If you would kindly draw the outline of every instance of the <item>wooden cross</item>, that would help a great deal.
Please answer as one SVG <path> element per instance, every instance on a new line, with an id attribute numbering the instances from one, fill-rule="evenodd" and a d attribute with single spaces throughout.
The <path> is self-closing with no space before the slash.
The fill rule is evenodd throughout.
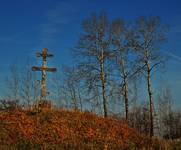
<path id="1" fill-rule="evenodd" d="M 49 72 L 55 72 L 58 70 L 55 68 L 49 68 L 46 66 L 47 62 L 47 58 L 53 57 L 53 56 L 52 54 L 48 54 L 48 49 L 44 48 L 43 49 L 41 53 L 37 52 L 39 53 L 36 53 L 37 58 L 38 57 L 42 57 L 42 66 L 40 67 L 33 66 L 32 69 L 32 71 L 40 71 L 42 72 L 41 87 L 41 100 L 46 100 L 46 93 L 47 95 L 46 88 L 46 74 L 47 70 Z"/>

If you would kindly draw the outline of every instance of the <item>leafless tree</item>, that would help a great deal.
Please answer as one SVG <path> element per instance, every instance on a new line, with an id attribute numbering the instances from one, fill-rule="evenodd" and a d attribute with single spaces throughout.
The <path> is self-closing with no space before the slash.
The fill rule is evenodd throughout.
<path id="1" fill-rule="evenodd" d="M 150 115 L 149 113 L 150 126 L 150 130 L 149 132 L 151 138 L 154 134 L 153 129 L 154 128 L 153 121 L 153 95 L 151 78 L 151 74 L 156 67 L 160 66 L 163 62 L 162 56 L 160 53 L 159 48 L 162 43 L 166 40 L 166 38 L 165 34 L 167 30 L 166 26 L 162 24 L 159 17 L 142 17 L 138 18 L 133 29 L 132 30 L 131 35 L 129 39 L 129 42 L 134 50 L 135 50 L 142 66 L 144 66 L 143 73 L 145 73 L 146 78 L 147 82 L 147 88 L 149 100 L 149 109 Z"/>
<path id="2" fill-rule="evenodd" d="M 23 100 L 29 108 L 33 103 L 32 103 L 35 99 L 36 101 L 37 96 L 35 92 L 35 89 L 37 93 L 38 89 L 35 87 L 37 86 L 35 82 L 36 80 L 35 74 L 33 74 L 31 70 L 31 66 L 28 62 L 27 66 L 26 66 L 22 69 L 23 71 L 21 74 L 21 96 Z"/>
<path id="3" fill-rule="evenodd" d="M 11 100 L 18 101 L 20 100 L 20 74 L 18 66 L 15 64 L 13 65 L 11 65 L 10 68 L 10 73 L 6 80 L 7 89 L 6 93 L 7 91 L 7 98 Z"/>
<path id="4" fill-rule="evenodd" d="M 132 49 L 132 45 L 129 45 L 129 41 L 130 37 L 128 37 L 133 35 L 131 33 L 130 35 L 129 24 L 124 23 L 124 21 L 120 19 L 115 19 L 117 20 L 113 20 L 111 26 L 111 38 L 112 42 L 113 54 L 115 58 L 117 67 L 118 75 L 119 76 L 121 81 L 120 88 L 120 92 L 122 95 L 124 99 L 125 107 L 125 117 L 128 122 L 129 112 L 129 80 L 133 80 L 136 76 L 138 76 L 143 67 L 141 67 L 139 66 L 135 56 L 131 49 Z"/>
<path id="5" fill-rule="evenodd" d="M 128 72 L 127 68 L 128 56 L 128 48 L 126 46 L 126 39 L 125 37 L 126 29 L 122 20 L 118 19 L 112 22 L 111 29 L 112 35 L 111 33 L 112 40 L 112 44 L 114 48 L 114 53 L 116 60 L 116 64 L 118 65 L 118 69 L 120 72 L 120 76 L 122 81 L 121 88 L 121 92 L 124 98 L 125 104 L 125 117 L 127 121 L 128 119 L 128 103 L 129 105 L 128 98 Z"/>
<path id="6" fill-rule="evenodd" d="M 63 84 L 62 77 L 63 75 L 59 73 L 57 73 L 51 80 L 52 87 L 51 88 L 52 94 L 50 94 L 51 99 L 57 100 L 56 101 L 58 109 L 59 108 L 65 108 L 67 107 L 66 104 L 65 96 L 63 96 L 64 91 L 63 88 Z M 61 70 L 62 72 L 62 69 L 58 69 Z"/>
<path id="7" fill-rule="evenodd" d="M 118 73 L 121 80 L 120 89 L 121 87 L 120 92 L 123 96 L 125 105 L 125 117 L 128 122 L 129 110 L 129 87 L 128 80 L 132 78 L 137 75 L 140 71 L 140 69 L 137 65 L 136 67 L 136 62 L 135 58 L 132 53 L 130 45 L 128 44 L 129 36 L 130 36 L 128 28 L 129 26 L 124 23 L 123 20 L 119 19 L 117 19 L 112 21 L 111 30 L 111 35 L 113 51 L 114 56 L 116 61 L 117 69 L 119 73 Z"/>
<path id="8" fill-rule="evenodd" d="M 98 17 L 94 13 L 91 17 L 83 21 L 82 27 L 84 32 L 80 38 L 78 45 L 76 48 L 77 55 L 81 57 L 79 60 L 79 68 L 81 68 L 84 73 L 84 79 L 86 79 L 86 82 L 89 87 L 89 89 L 92 89 L 96 87 L 100 87 L 102 98 L 103 105 L 104 117 L 107 117 L 108 113 L 108 109 L 107 102 L 108 104 L 107 93 L 108 77 L 108 73 L 110 70 L 110 62 L 109 60 L 111 56 L 110 53 L 110 26 L 106 17 L 105 13 L 101 13 Z"/>
<path id="9" fill-rule="evenodd" d="M 147 108 L 147 104 L 145 103 L 141 103 L 143 104 L 138 105 L 133 109 L 135 110 L 130 110 L 130 114 L 129 123 L 130 126 L 136 129 L 141 133 L 143 133 L 147 134 L 149 131 L 149 110 Z"/>
<path id="10" fill-rule="evenodd" d="M 173 105 L 173 100 L 172 96 L 171 89 L 170 87 L 167 87 L 160 89 L 158 95 L 158 106 L 159 124 L 160 136 L 165 138 L 170 139 L 180 138 L 181 136 L 181 121 L 180 117 L 181 115 L 179 111 L 174 110 Z"/>
<path id="11" fill-rule="evenodd" d="M 81 110 L 82 112 L 83 106 L 83 93 L 84 89 L 82 88 L 80 75 L 79 74 L 79 70 L 78 72 L 77 68 L 73 67 L 66 67 L 68 66 L 64 67 L 64 71 L 63 72 L 65 77 L 64 80 L 64 87 L 66 91 L 67 94 L 71 100 L 71 103 L 75 111 L 76 110 Z"/>

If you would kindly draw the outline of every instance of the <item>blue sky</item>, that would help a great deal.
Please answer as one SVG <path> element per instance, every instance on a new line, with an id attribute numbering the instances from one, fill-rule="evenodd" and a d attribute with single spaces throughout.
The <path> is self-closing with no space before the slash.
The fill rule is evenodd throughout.
<path id="1" fill-rule="evenodd" d="M 57 66 L 55 65 L 69 64 L 73 61 L 69 51 L 75 44 L 81 31 L 81 21 L 93 12 L 106 11 L 110 19 L 120 17 L 127 20 L 132 20 L 139 16 L 161 16 L 162 21 L 170 25 L 170 31 L 168 35 L 168 42 L 163 47 L 162 51 L 163 51 L 172 58 L 168 63 L 166 73 L 162 74 L 164 80 L 172 89 L 173 96 L 175 103 L 181 105 L 180 99 L 181 81 L 181 8 L 181 0 L 15 0 L 0 0 L 0 52 L 1 52 L 0 57 L 0 85 L 3 86 L 3 81 L 8 73 L 8 66 L 14 63 L 20 64 L 25 63 L 27 59 L 33 59 L 35 55 L 33 54 L 38 50 L 40 50 L 44 47 L 46 47 L 57 56 L 51 61 L 50 65 Z M 153 83 L 157 86 L 158 80 Z"/>

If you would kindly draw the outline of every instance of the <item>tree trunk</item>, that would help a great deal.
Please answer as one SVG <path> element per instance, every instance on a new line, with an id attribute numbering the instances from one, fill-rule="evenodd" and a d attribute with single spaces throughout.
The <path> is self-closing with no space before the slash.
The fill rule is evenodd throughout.
<path id="1" fill-rule="evenodd" d="M 80 106 L 80 110 L 82 113 L 82 107 L 83 109 L 82 103 L 82 99 L 79 87 L 78 88 L 78 94 Z"/>
<path id="2" fill-rule="evenodd" d="M 75 112 L 76 111 L 78 110 L 77 102 L 77 98 L 75 89 L 73 85 L 71 86 L 73 87 L 70 87 L 72 95 L 71 93 L 72 97 L 73 108 Z"/>
<path id="3" fill-rule="evenodd" d="M 106 91 L 106 81 L 104 67 L 104 53 L 102 50 L 100 61 L 100 68 L 101 72 L 100 74 L 101 82 L 102 92 L 103 104 L 104 116 L 106 119 L 107 115 L 107 106 Z"/>
<path id="4" fill-rule="evenodd" d="M 149 110 L 150 108 L 149 114 L 149 118 L 150 126 L 149 131 L 150 137 L 154 136 L 153 127 L 154 129 L 153 122 L 153 99 L 151 85 L 151 77 L 150 72 L 151 74 L 150 64 L 151 63 L 147 62 L 147 87 L 149 98 Z"/>
<path id="5" fill-rule="evenodd" d="M 128 120 L 128 116 L 129 110 L 128 106 L 129 108 L 128 99 L 128 85 L 127 78 L 128 77 L 124 76 L 124 93 L 125 107 L 125 116 L 127 122 Z"/>
<path id="6" fill-rule="evenodd" d="M 124 89 L 123 93 L 125 105 L 125 118 L 127 122 L 128 120 L 129 106 L 128 101 L 129 103 L 128 96 L 128 84 L 126 70 L 125 72 L 124 60 L 122 60 L 120 66 L 121 64 L 121 68 L 123 76 L 123 91 Z"/>
<path id="7" fill-rule="evenodd" d="M 107 116 L 107 102 L 106 95 L 105 86 L 105 82 L 102 82 L 102 92 L 103 100 L 104 114 L 105 119 Z"/>

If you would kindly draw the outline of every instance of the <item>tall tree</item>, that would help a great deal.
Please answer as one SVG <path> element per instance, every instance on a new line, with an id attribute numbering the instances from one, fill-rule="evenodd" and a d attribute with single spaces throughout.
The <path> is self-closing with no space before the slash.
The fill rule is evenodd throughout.
<path id="1" fill-rule="evenodd" d="M 116 64 L 117 64 L 119 69 L 118 69 L 120 73 L 120 76 L 122 80 L 121 88 L 121 92 L 124 98 L 125 106 L 125 117 L 127 121 L 128 119 L 128 77 L 127 62 L 128 48 L 127 50 L 125 43 L 126 45 L 125 32 L 125 27 L 123 21 L 119 19 L 112 21 L 111 31 L 112 33 L 112 43 L 116 60 Z"/>
<path id="2" fill-rule="evenodd" d="M 111 26 L 111 42 L 113 50 L 113 53 L 116 61 L 117 69 L 119 76 L 121 80 L 120 89 L 121 87 L 120 91 L 122 94 L 124 99 L 125 107 L 125 117 L 128 122 L 129 112 L 129 80 L 135 78 L 138 74 L 142 68 L 138 65 L 135 55 L 134 56 L 131 50 L 131 45 L 129 45 L 129 36 L 133 36 L 132 35 L 131 33 L 130 35 L 129 24 L 125 24 L 123 20 L 119 19 L 115 19 L 117 20 L 113 20 Z"/>
<path id="3" fill-rule="evenodd" d="M 162 64 L 163 62 L 162 56 L 159 50 L 160 45 L 166 40 L 166 35 L 165 35 L 167 27 L 163 24 L 161 22 L 159 17 L 141 17 L 137 19 L 132 33 L 134 33 L 130 37 L 129 42 L 134 50 L 136 50 L 137 55 L 139 60 L 143 64 L 144 68 L 143 70 L 145 74 L 147 82 L 147 89 L 149 100 L 149 113 L 150 129 L 149 133 L 151 138 L 154 134 L 153 129 L 154 129 L 153 120 L 153 95 L 151 78 L 151 74 L 153 70 L 154 69 Z"/>
<path id="4" fill-rule="evenodd" d="M 101 91 L 103 107 L 104 115 L 104 117 L 107 117 L 108 113 L 108 109 L 107 102 L 108 101 L 107 97 L 107 93 L 108 87 L 107 89 L 108 81 L 108 73 L 110 70 L 110 60 L 109 62 L 110 56 L 110 26 L 106 17 L 105 13 L 102 13 L 98 16 L 94 15 L 96 14 L 91 15 L 91 17 L 83 21 L 82 25 L 84 33 L 83 34 L 80 38 L 77 49 L 79 56 L 82 56 L 79 65 L 82 70 L 83 70 L 86 81 L 89 85 L 90 88 L 94 88 L 96 86 L 100 87 Z"/>
<path id="5" fill-rule="evenodd" d="M 116 63 L 116 64 L 118 67 L 119 76 L 121 80 L 120 89 L 121 87 L 120 91 L 122 94 L 124 99 L 125 109 L 125 118 L 128 122 L 129 110 L 129 91 L 128 80 L 134 76 L 139 71 L 137 70 L 136 72 L 136 65 L 133 66 L 134 58 L 131 54 L 130 48 L 128 44 L 128 40 L 127 38 L 129 37 L 128 26 L 125 25 L 124 21 L 120 19 L 115 19 L 117 20 L 113 20 L 111 27 L 111 33 L 113 52 L 115 57 Z M 131 58 L 129 57 L 131 56 Z"/>

